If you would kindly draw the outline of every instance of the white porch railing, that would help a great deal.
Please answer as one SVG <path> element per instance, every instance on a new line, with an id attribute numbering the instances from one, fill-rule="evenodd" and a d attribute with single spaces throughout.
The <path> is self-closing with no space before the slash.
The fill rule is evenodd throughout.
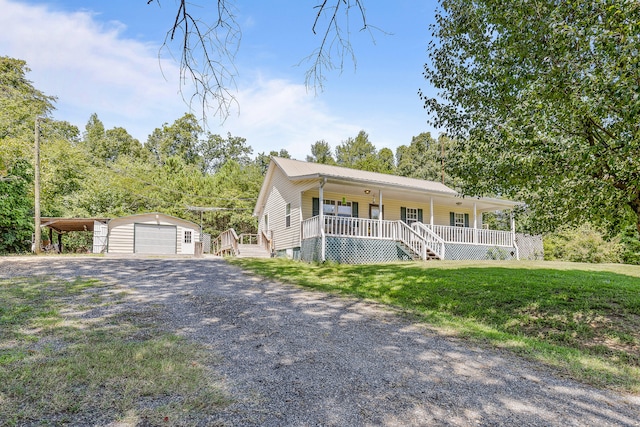
<path id="1" fill-rule="evenodd" d="M 342 217 L 334 216 L 324 216 L 325 224 L 324 231 L 326 235 L 357 237 L 365 238 L 369 237 L 383 239 L 396 240 L 396 235 L 395 222 L 391 221 L 384 221 L 361 218 Z M 319 218 L 317 223 L 319 226 Z"/>
<path id="2" fill-rule="evenodd" d="M 439 236 L 427 227 L 421 222 L 415 222 L 411 224 L 411 228 L 415 230 L 426 243 L 427 245 L 440 259 L 444 259 L 445 251 L 445 241 Z"/>
<path id="3" fill-rule="evenodd" d="M 417 256 L 424 260 L 434 253 L 442 259 L 444 255 L 444 242 L 430 230 L 424 228 L 420 230 L 411 227 L 401 221 L 384 221 L 360 218 L 324 216 L 324 227 L 320 227 L 320 216 L 315 216 L 302 222 L 302 239 L 316 237 L 333 236 L 378 239 L 400 241 Z"/>
<path id="4" fill-rule="evenodd" d="M 431 248 L 435 249 L 444 248 L 444 243 L 473 244 L 504 247 L 514 247 L 513 233 L 504 231 L 433 225 L 413 222 L 412 226 Z M 361 218 L 356 218 L 332 216 L 324 216 L 324 233 L 328 236 L 337 236 L 399 240 L 397 221 L 384 221 Z M 316 216 L 302 221 L 302 239 L 321 236 L 320 217 Z"/>
<path id="5" fill-rule="evenodd" d="M 446 242 L 451 243 L 478 244 L 482 245 L 512 247 L 514 246 L 513 236 L 512 232 L 494 230 L 478 229 L 463 227 L 458 227 L 424 224 L 424 226 L 430 229 L 434 232 Z"/>

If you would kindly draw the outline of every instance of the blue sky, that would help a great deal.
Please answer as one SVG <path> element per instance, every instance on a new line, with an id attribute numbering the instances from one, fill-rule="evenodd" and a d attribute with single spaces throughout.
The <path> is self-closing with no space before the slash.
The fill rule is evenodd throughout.
<path id="1" fill-rule="evenodd" d="M 224 123 L 209 114 L 208 131 L 245 137 L 255 154 L 285 148 L 295 158 L 304 159 L 315 141 L 324 139 L 333 147 L 364 129 L 377 149 L 411 143 L 411 137 L 425 131 L 437 132 L 427 124 L 427 115 L 417 94 L 419 88 L 431 93 L 422 71 L 436 6 L 436 1 L 397 0 L 391 1 L 365 0 L 368 23 L 385 31 L 360 32 L 353 14 L 351 40 L 356 56 L 356 67 L 347 59 L 344 70 L 327 73 L 324 91 L 316 93 L 305 88 L 305 75 L 308 65 L 297 65 L 319 45 L 321 39 L 311 33 L 316 1 L 268 0 L 231 1 L 243 35 L 235 63 L 238 72 L 235 95 L 240 104 Z M 90 115 L 95 112 L 108 128 L 122 126 L 143 143 L 155 128 L 174 121 L 190 110 L 181 97 L 177 64 L 166 55 L 159 61 L 158 52 L 177 9 L 175 0 L 165 0 L 147 5 L 146 0 L 54 0 L 30 1 L 0 0 L 0 54 L 25 60 L 32 71 L 28 76 L 39 89 L 58 98 L 54 118 L 75 123 L 82 131 Z M 214 0 L 193 0 L 193 11 L 205 20 Z M 185 85 L 181 90 L 190 95 L 192 88 Z M 197 108 L 193 114 L 202 115 Z"/>

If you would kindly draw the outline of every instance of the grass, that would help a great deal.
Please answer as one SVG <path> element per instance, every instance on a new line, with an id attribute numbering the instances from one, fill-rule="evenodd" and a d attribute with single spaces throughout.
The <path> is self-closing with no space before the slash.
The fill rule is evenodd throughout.
<path id="1" fill-rule="evenodd" d="M 112 288 L 92 279 L 80 278 L 72 282 L 43 278 L 23 278 L 0 281 L 0 425 L 20 425 L 31 423 L 46 425 L 82 424 L 103 425 L 116 421 L 129 425 L 195 425 L 202 422 L 225 406 L 229 401 L 210 368 L 215 362 L 207 350 L 176 336 L 162 332 L 156 326 L 157 307 L 146 307 L 144 312 L 109 309 L 123 302 L 127 292 L 113 292 Z M 102 314 L 86 316 L 92 310 L 104 310 Z"/>
<path id="2" fill-rule="evenodd" d="M 580 381 L 605 388 L 611 388 L 633 393 L 640 393 L 640 267 L 620 265 L 597 265 L 545 262 L 435 262 L 425 264 L 409 263 L 368 265 L 308 264 L 280 259 L 230 259 L 229 262 L 266 277 L 311 288 L 375 301 L 400 308 L 424 322 L 438 327 L 444 331 L 509 350 L 544 363 Z"/>

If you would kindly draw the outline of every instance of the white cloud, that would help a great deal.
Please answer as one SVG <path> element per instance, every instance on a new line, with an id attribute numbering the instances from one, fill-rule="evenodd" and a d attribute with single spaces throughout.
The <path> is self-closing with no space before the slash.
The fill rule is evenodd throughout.
<path id="1" fill-rule="evenodd" d="M 221 128 L 223 132 L 230 132 L 235 135 L 247 138 L 248 144 L 252 146 L 255 154 L 285 148 L 294 158 L 303 159 L 310 153 L 310 146 L 320 138 L 336 144 L 351 135 L 356 135 L 360 128 L 346 123 L 328 113 L 326 107 L 320 99 L 307 92 L 305 86 L 281 80 L 267 80 L 257 77 L 248 89 L 241 90 L 238 96 L 241 112 L 239 116 L 230 116 Z M 218 133 L 214 127 L 211 132 Z"/>
<path id="2" fill-rule="evenodd" d="M 153 129 L 182 116 L 188 109 L 179 93 L 179 70 L 175 63 L 168 61 L 158 62 L 158 52 L 161 42 L 154 44 L 128 39 L 124 35 L 125 26 L 118 22 L 102 23 L 99 15 L 89 11 L 65 12 L 54 10 L 46 5 L 30 5 L 7 0 L 0 0 L 0 54 L 26 60 L 32 71 L 28 76 L 37 88 L 49 95 L 58 96 L 54 118 L 68 121 L 82 129 L 94 111 L 107 127 L 123 126 L 134 136 L 144 142 Z M 241 115 L 232 114 L 222 126 L 217 126 L 218 118 L 209 118 L 210 132 L 245 137 L 254 150 L 254 154 L 285 148 L 296 158 L 303 159 L 310 151 L 310 145 L 319 139 L 325 139 L 334 146 L 347 137 L 356 135 L 361 128 L 347 123 L 330 113 L 322 101 L 306 91 L 305 86 L 282 80 L 273 80 L 258 75 L 248 81 L 239 82 L 238 98 Z"/>

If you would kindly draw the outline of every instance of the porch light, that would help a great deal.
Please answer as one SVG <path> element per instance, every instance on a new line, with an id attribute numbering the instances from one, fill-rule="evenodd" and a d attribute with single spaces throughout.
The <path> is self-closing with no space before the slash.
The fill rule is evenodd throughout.
<path id="1" fill-rule="evenodd" d="M 368 195 L 369 194 L 371 193 L 371 190 L 367 189 L 366 190 L 365 188 L 364 193 Z"/>

